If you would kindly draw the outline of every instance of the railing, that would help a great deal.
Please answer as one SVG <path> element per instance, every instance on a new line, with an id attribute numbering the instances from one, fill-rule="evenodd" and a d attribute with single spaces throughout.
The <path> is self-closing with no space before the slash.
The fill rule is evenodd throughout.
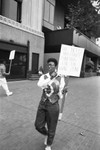
<path id="1" fill-rule="evenodd" d="M 44 36 L 42 32 L 37 31 L 29 27 L 24 25 L 21 23 L 19 23 L 13 20 L 6 17 L 0 15 L 0 23 L 2 23 L 13 27 L 24 31 L 29 32 L 36 35 L 44 37 L 42 36 Z"/>

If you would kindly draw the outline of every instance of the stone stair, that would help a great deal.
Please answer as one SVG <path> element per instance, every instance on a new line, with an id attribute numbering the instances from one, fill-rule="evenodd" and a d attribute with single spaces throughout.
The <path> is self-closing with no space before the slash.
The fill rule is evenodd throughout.
<path id="1" fill-rule="evenodd" d="M 39 79 L 39 75 L 37 74 L 31 74 L 28 79 L 31 80 L 38 80 Z"/>

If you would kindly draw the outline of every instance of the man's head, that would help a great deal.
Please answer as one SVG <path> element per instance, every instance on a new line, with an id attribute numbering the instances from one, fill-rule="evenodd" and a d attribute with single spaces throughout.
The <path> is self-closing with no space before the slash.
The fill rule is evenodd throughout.
<path id="1" fill-rule="evenodd" d="M 49 67 L 49 71 L 50 73 L 54 72 L 56 67 L 58 64 L 57 60 L 54 58 L 49 58 L 47 61 Z"/>

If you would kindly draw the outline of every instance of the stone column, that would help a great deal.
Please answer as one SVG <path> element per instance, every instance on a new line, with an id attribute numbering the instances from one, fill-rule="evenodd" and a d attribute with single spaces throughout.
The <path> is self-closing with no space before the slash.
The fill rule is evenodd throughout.
<path id="1" fill-rule="evenodd" d="M 42 26 L 43 16 L 43 12 L 44 8 L 43 10 L 44 6 L 44 0 L 32 0 L 32 5 L 31 18 L 31 27 L 36 30 L 38 31 L 42 31 Z"/>
<path id="2" fill-rule="evenodd" d="M 24 0 L 22 4 L 22 24 L 23 24 L 32 28 L 33 29 L 41 32 L 42 30 L 43 13 L 44 4 L 44 0 Z"/>
<path id="3" fill-rule="evenodd" d="M 38 29 L 37 27 L 38 31 L 42 31 L 43 20 L 44 8 L 44 0 L 39 0 L 39 6 L 38 4 L 39 9 L 38 20 Z"/>
<path id="4" fill-rule="evenodd" d="M 23 0 L 22 5 L 22 24 L 23 24 L 30 27 L 31 25 L 31 17 L 30 19 L 31 14 L 32 2 L 31 0 Z M 34 1 L 35 0 L 33 0 L 33 1 Z"/>

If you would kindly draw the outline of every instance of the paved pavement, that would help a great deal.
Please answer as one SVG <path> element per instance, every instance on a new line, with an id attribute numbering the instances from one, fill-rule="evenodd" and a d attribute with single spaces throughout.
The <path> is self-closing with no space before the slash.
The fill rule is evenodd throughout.
<path id="1" fill-rule="evenodd" d="M 100 77 L 80 78 L 69 78 L 69 90 L 68 95 L 66 98 L 62 121 L 58 122 L 57 130 L 52 150 L 100 150 L 100 91 L 99 93 L 100 87 Z M 10 90 L 14 92 L 13 96 L 6 97 L 5 93 L 0 86 L 0 150 L 44 150 L 44 136 L 40 134 L 36 131 L 34 127 L 34 123 L 37 107 L 40 99 L 41 93 L 41 89 L 36 86 L 37 81 L 23 80 L 25 81 L 18 81 L 8 82 Z"/>

